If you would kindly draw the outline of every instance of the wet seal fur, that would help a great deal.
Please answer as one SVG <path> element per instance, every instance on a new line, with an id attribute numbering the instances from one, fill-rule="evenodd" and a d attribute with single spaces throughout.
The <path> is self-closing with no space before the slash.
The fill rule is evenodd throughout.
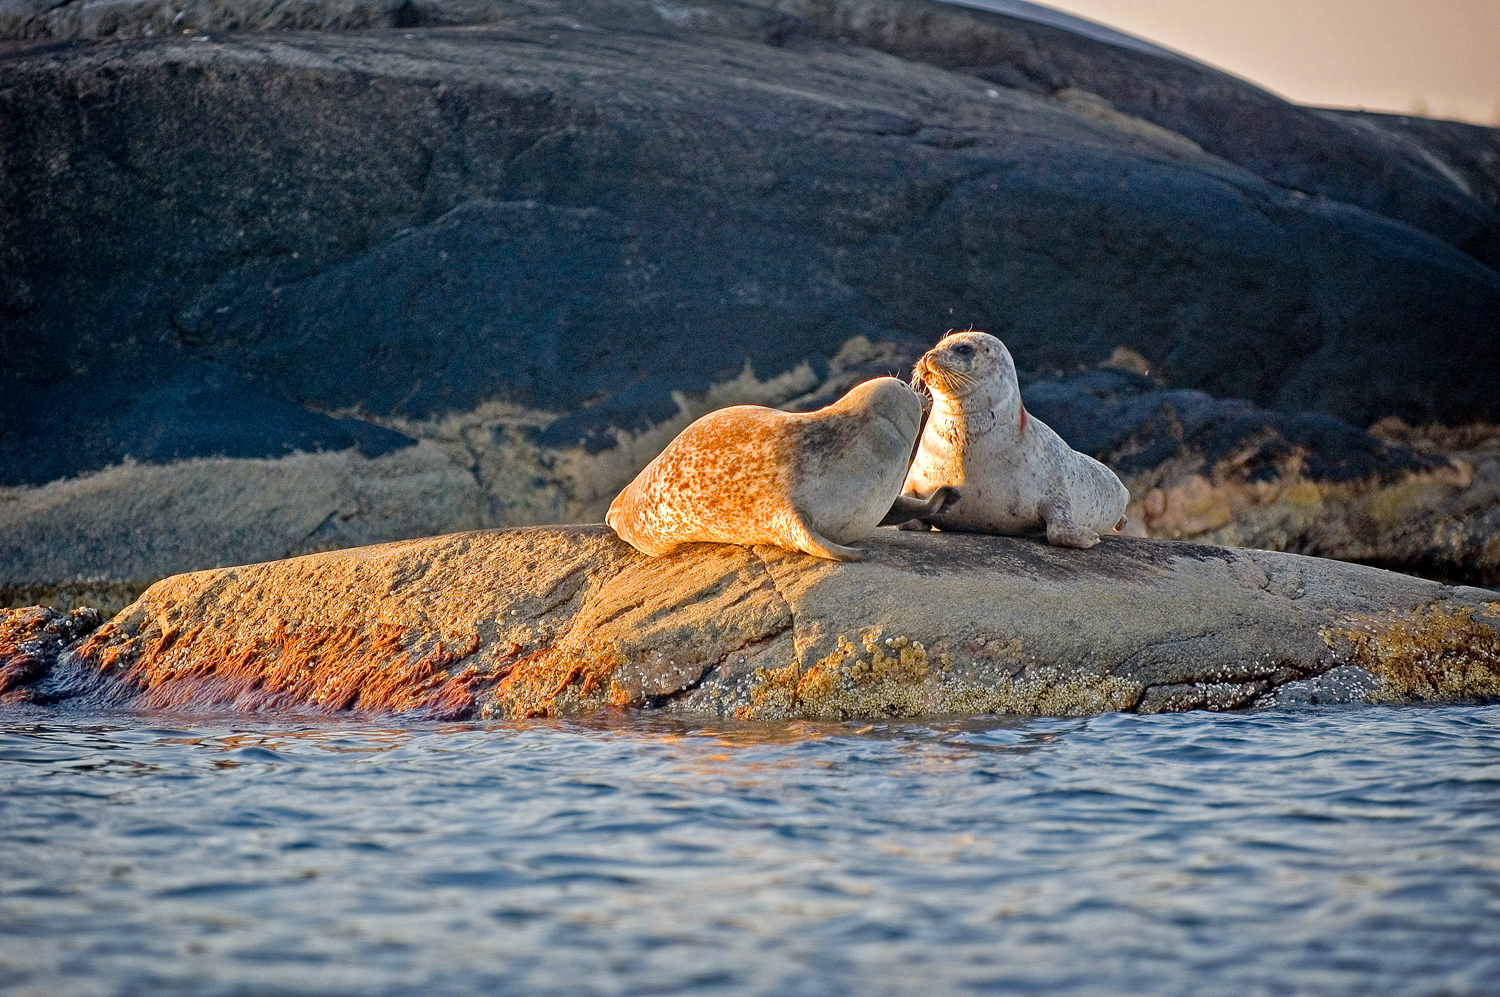
<path id="1" fill-rule="evenodd" d="M 951 504 L 956 494 L 945 488 L 925 499 L 899 496 L 920 428 L 923 407 L 919 396 L 899 378 L 883 377 L 862 382 L 833 404 L 809 413 L 792 413 L 754 405 L 733 406 L 707 414 L 684 429 L 612 502 L 605 521 L 620 537 L 644 554 L 658 557 L 685 543 L 702 542 L 776 546 L 838 561 L 858 560 L 862 553 L 849 545 L 881 524 L 932 515 Z"/>
<path id="2" fill-rule="evenodd" d="M 948 335 L 918 361 L 912 381 L 930 391 L 934 404 L 902 492 L 921 495 L 944 485 L 962 489 L 962 498 L 945 511 L 918 519 L 944 530 L 1013 535 L 1045 528 L 1049 544 L 1086 549 L 1098 543 L 1100 535 L 1121 529 L 1130 494 L 1117 476 L 1103 464 L 1070 448 L 1049 426 L 1027 413 L 1021 399 L 1014 363 L 1004 343 L 987 333 L 968 331 Z"/>

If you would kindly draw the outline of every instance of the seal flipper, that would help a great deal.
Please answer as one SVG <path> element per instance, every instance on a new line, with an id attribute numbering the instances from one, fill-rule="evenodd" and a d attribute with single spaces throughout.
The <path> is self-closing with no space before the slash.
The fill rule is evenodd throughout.
<path id="1" fill-rule="evenodd" d="M 1087 549 L 1097 545 L 1100 541 L 1098 534 L 1079 526 L 1072 518 L 1071 508 L 1064 502 L 1052 502 L 1043 512 L 1046 528 L 1047 541 L 1050 545 L 1082 549 Z"/>
<path id="2" fill-rule="evenodd" d="M 923 499 L 913 495 L 901 495 L 896 498 L 891 508 L 877 525 L 882 526 L 899 525 L 947 512 L 961 497 L 961 491 L 954 486 L 943 485 L 936 488 Z"/>
<path id="3" fill-rule="evenodd" d="M 808 524 L 799 511 L 786 520 L 787 534 L 784 539 L 787 546 L 811 555 L 831 560 L 848 562 L 862 560 L 863 552 L 856 548 L 836 544 L 823 537 Z"/>

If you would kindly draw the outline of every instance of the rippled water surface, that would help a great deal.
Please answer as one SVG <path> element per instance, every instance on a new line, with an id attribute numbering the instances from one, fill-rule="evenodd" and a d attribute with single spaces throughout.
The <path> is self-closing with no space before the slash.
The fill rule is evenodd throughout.
<path id="1" fill-rule="evenodd" d="M 15 713 L 0 720 L 0 991 L 17 994 L 1055 994 L 1500 994 L 1500 708 L 1359 710 L 977 722 L 949 725 L 781 724 L 700 729 L 635 720 L 593 724 L 375 726 Z"/>

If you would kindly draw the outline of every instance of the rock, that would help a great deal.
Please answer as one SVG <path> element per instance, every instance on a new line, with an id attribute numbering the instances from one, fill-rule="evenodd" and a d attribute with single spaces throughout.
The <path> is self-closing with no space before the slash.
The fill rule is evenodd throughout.
<path id="1" fill-rule="evenodd" d="M 162 464 L 128 463 L 85 478 L 58 481 L 36 488 L 14 489 L 0 501 L 0 564 L 7 565 L 10 584 L 77 578 L 154 581 L 165 573 L 196 568 L 206 563 L 242 562 L 386 540 L 393 535 L 411 537 L 486 526 L 482 512 L 485 500 L 473 475 L 457 464 L 437 444 L 427 441 L 372 460 L 350 451 L 295 454 L 282 460 L 205 458 Z"/>
<path id="2" fill-rule="evenodd" d="M 1362 128 L 1378 129 L 1404 143 L 1439 169 L 1458 187 L 1493 212 L 1500 212 L 1500 129 L 1473 125 L 1461 122 L 1403 115 L 1331 109 L 1321 112 Z"/>
<path id="3" fill-rule="evenodd" d="M 1113 537 L 1087 552 L 1050 547 L 1039 540 L 881 530 L 866 540 L 867 560 L 843 565 L 771 548 L 695 545 L 661 559 L 645 558 L 601 527 L 582 526 L 467 533 L 170 577 L 24 683 L 29 699 L 88 706 L 243 712 L 392 712 L 444 718 L 585 714 L 624 706 L 694 717 L 906 717 L 992 713 L 1071 715 L 1123 710 L 1233 709 L 1274 701 L 1280 687 L 1304 692 L 1320 674 L 1383 702 L 1488 701 L 1500 696 L 1500 595 L 1332 561 L 1285 554 Z"/>
<path id="4" fill-rule="evenodd" d="M 35 606 L 19 609 L 0 610 L 0 706 L 38 701 L 35 684 L 46 676 L 52 665 L 64 650 L 98 628 L 104 619 L 98 610 L 91 607 L 81 607 L 65 613 L 51 608 Z"/>
<path id="5" fill-rule="evenodd" d="M 1494 266 L 1500 262 L 1500 222 L 1494 183 L 1473 185 L 1473 167 L 1493 181 L 1495 131 L 1412 117 L 1302 108 L 1249 83 L 1141 39 L 1024 0 L 982 0 L 956 4 L 914 0 L 769 0 L 753 5 L 705 4 L 686 6 L 607 0 L 574 0 L 565 19 L 549 3 L 524 0 L 113 0 L 5 0 L 0 5 L 0 38 L 59 39 L 130 38 L 252 30 L 334 30 L 492 25 L 526 18 L 576 31 L 583 23 L 620 31 L 660 30 L 662 26 L 781 44 L 812 37 L 869 47 L 1013 88 L 1050 96 L 1151 139 L 1218 156 L 1282 187 L 1354 205 L 1420 228 Z"/>
<path id="6" fill-rule="evenodd" d="M 281 460 L 202 459 L 165 465 L 130 464 L 92 476 L 9 493 L 0 512 L 0 562 L 18 582 L 0 586 L 0 605 L 94 606 L 117 611 L 165 572 L 264 559 L 510 522 L 536 523 L 601 517 L 611 497 L 691 416 L 725 400 L 767 402 L 803 412 L 830 403 L 861 379 L 909 366 L 906 353 L 866 347 L 841 353 L 820 383 L 812 373 L 765 385 L 750 380 L 731 386 L 728 398 L 714 395 L 626 445 L 544 467 L 545 452 L 508 440 L 511 448 L 487 452 L 469 442 L 490 436 L 491 428 L 470 426 L 375 459 L 346 452 L 295 455 Z M 1163 389 L 1152 377 L 1108 366 L 1071 375 L 1025 379 L 1026 404 L 1075 447 L 1113 466 L 1132 491 L 1127 534 L 1308 554 L 1366 563 L 1450 582 L 1500 586 L 1500 435 L 1477 426 L 1468 430 L 1414 429 L 1392 419 L 1376 427 L 1377 435 L 1320 413 L 1280 413 L 1194 391 Z M 812 382 L 814 389 L 788 399 L 784 394 Z"/>
<path id="7" fill-rule="evenodd" d="M 105 578 L 83 579 L 53 584 L 39 583 L 0 586 L 0 610 L 38 607 L 66 612 L 77 608 L 90 608 L 100 613 L 103 619 L 107 619 L 135 601 L 151 583 L 137 580 L 113 580 Z"/>
<path id="8" fill-rule="evenodd" d="M 1335 667 L 1324 673 L 1309 679 L 1290 682 L 1276 688 L 1271 695 L 1270 705 L 1276 708 L 1289 708 L 1314 705 L 1341 705 L 1365 703 L 1370 696 L 1379 694 L 1382 683 L 1378 676 L 1363 668 L 1352 665 Z"/>
<path id="9" fill-rule="evenodd" d="M 355 0 L 62 3 L 5 0 L 0 34 L 50 42 L 0 52 L 0 343 L 0 585 L 145 580 L 175 571 L 473 527 L 597 519 L 611 495 L 696 414 L 736 401 L 796 406 L 852 371 L 895 373 L 945 328 L 972 323 L 1001 335 L 1033 371 L 1072 371 L 1128 348 L 1173 388 L 1239 398 L 1280 413 L 1313 410 L 1365 425 L 1384 417 L 1463 424 L 1498 417 L 1488 372 L 1500 362 L 1500 274 L 1485 263 L 1486 208 L 1450 178 L 1467 140 L 1421 141 L 1288 104 L 1185 59 L 1008 3 L 1005 16 L 922 2 L 746 5 L 710 0 L 689 7 L 622 0 L 570 4 Z M 1116 76 L 1152 89 L 1156 105 L 1108 85 Z M 1209 135 L 1220 109 L 1234 135 Z"/>
<path id="10" fill-rule="evenodd" d="M 798 16 L 824 35 L 977 76 L 1000 85 L 1052 96 L 1104 119 L 1152 127 L 1247 170 L 1278 187 L 1361 208 L 1418 228 L 1494 267 L 1500 264 L 1500 220 L 1493 195 L 1458 178 L 1478 155 L 1485 158 L 1492 178 L 1497 130 L 1481 128 L 1462 134 L 1447 123 L 1391 116 L 1369 127 L 1345 113 L 1295 105 L 1255 85 L 1173 52 L 1048 9 L 1015 0 L 973 0 L 949 6 L 921 0 L 776 0 L 775 8 Z"/>
<path id="11" fill-rule="evenodd" d="M 372 459 L 348 452 L 300 454 L 280 460 L 203 459 L 164 465 L 131 464 L 84 478 L 10 492 L 0 507 L 0 563 L 17 581 L 0 587 L 0 605 L 123 607 L 160 575 L 203 565 L 251 561 L 509 522 L 536 523 L 601 517 L 611 497 L 692 416 L 716 403 L 749 400 L 805 411 L 830 403 L 861 379 L 909 366 L 907 353 L 865 346 L 838 356 L 821 382 L 811 372 L 770 384 L 745 380 L 620 447 L 559 462 L 511 437 L 490 452 L 471 443 L 491 436 L 489 426 L 447 427 L 444 437 Z M 1027 407 L 1059 431 L 1070 444 L 1113 466 L 1132 491 L 1127 534 L 1292 552 L 1367 563 L 1449 582 L 1500 586 L 1500 434 L 1482 428 L 1417 430 L 1391 419 L 1366 432 L 1326 414 L 1281 413 L 1192 391 L 1167 389 L 1134 370 L 1108 367 L 1067 375 L 1025 379 Z M 580 416 L 566 423 L 599 427 Z M 810 382 L 813 390 L 785 398 Z"/>
<path id="12" fill-rule="evenodd" d="M 1443 580 L 1500 586 L 1500 432 L 1482 427 L 1451 431 L 1431 428 L 1420 432 L 1392 419 L 1367 432 L 1324 413 L 1284 413 L 1260 409 L 1244 401 L 1216 399 L 1197 391 L 1163 389 L 1149 377 L 1129 370 L 1103 368 L 1070 376 L 1034 379 L 1023 389 L 1027 406 L 1073 445 L 1115 468 L 1132 492 L 1127 533 L 1138 535 L 1285 551 L 1363 562 Z"/>

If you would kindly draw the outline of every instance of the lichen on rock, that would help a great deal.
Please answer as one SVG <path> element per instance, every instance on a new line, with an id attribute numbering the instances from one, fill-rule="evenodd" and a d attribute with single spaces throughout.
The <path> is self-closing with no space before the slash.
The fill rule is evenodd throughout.
<path id="1" fill-rule="evenodd" d="M 1440 603 L 1403 612 L 1350 616 L 1325 629 L 1324 636 L 1330 648 L 1350 651 L 1351 662 L 1380 677 L 1380 685 L 1367 694 L 1367 700 L 1396 703 L 1417 702 L 1467 702 L 1500 700 L 1500 602 L 1489 602 L 1480 606 Z"/>
<path id="2" fill-rule="evenodd" d="M 932 655 L 922 643 L 903 636 L 885 637 L 882 628 L 871 628 L 859 639 L 863 650 L 841 634 L 837 639 L 837 649 L 802 671 L 794 663 L 781 668 L 757 670 L 751 703 L 735 710 L 738 719 L 887 717 L 892 718 L 992 714 L 1074 716 L 1130 709 L 1142 693 L 1140 682 L 1118 676 L 1070 673 L 1054 667 L 1026 668 L 1018 662 L 979 658 L 958 665 L 946 650 Z"/>

